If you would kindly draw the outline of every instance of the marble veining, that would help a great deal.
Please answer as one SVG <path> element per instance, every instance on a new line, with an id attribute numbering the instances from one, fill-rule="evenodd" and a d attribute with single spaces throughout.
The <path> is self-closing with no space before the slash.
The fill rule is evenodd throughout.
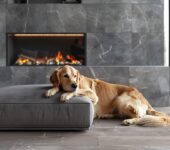
<path id="1" fill-rule="evenodd" d="M 99 33 L 95 34 L 90 33 L 88 34 L 87 49 L 87 59 L 88 65 L 94 65 L 92 64 L 101 65 L 110 65 L 108 66 L 115 65 L 124 65 L 129 64 L 129 63 L 132 53 L 129 53 L 129 52 L 131 45 L 131 35 L 130 33 L 126 33 L 108 34 L 103 34 Z"/>
<path id="2" fill-rule="evenodd" d="M 82 5 L 62 5 L 60 4 L 56 5 L 49 4 L 45 5 L 24 5 L 23 4 L 24 8 L 20 9 L 21 5 L 7 5 L 7 11 L 8 9 L 7 18 L 7 23 L 8 21 L 7 30 L 9 32 L 19 32 L 18 29 L 21 32 L 86 32 L 86 12 L 83 7 Z M 10 22 L 14 22 L 14 19 L 16 24 L 13 26 Z"/>
<path id="3" fill-rule="evenodd" d="M 87 38 L 88 36 L 87 45 L 87 59 L 88 65 L 107 65 L 112 66 L 112 65 L 116 66 L 123 65 L 127 66 L 130 65 L 158 65 L 163 64 L 164 60 L 163 57 L 163 53 L 159 53 L 164 49 L 163 40 L 163 34 L 159 34 L 155 35 L 155 33 L 124 33 L 93 33 L 88 33 Z"/>
<path id="4" fill-rule="evenodd" d="M 94 32 L 102 32 L 106 33 L 115 32 L 126 32 L 131 31 L 131 5 L 126 4 L 120 5 L 122 4 L 117 4 L 111 5 L 113 4 L 108 5 L 104 5 L 99 4 L 95 5 L 85 5 L 87 12 L 87 32 L 93 33 Z"/>
<path id="5" fill-rule="evenodd" d="M 132 4 L 132 31 L 136 33 L 136 32 L 139 33 L 147 32 L 152 33 L 163 33 L 163 16 L 162 18 L 163 12 L 163 7 L 162 5 L 154 4 L 144 5 L 146 4 Z"/>
<path id="6" fill-rule="evenodd" d="M 16 5 L 16 4 L 14 5 L 7 5 L 6 8 L 7 9 L 6 12 L 6 31 L 9 32 L 24 32 L 25 30 L 27 19 L 28 6 L 26 5 L 22 5 L 22 8 L 21 5 Z"/>

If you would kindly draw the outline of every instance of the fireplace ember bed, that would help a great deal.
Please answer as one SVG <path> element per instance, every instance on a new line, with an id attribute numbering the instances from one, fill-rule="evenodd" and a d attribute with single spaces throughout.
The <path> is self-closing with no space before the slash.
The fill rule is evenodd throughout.
<path id="1" fill-rule="evenodd" d="M 58 33 L 56 34 L 31 34 L 11 33 L 7 33 L 7 65 L 10 66 L 46 66 L 67 65 L 85 65 L 86 63 L 86 34 L 84 33 L 79 33 L 73 34 L 75 33 L 63 34 Z"/>

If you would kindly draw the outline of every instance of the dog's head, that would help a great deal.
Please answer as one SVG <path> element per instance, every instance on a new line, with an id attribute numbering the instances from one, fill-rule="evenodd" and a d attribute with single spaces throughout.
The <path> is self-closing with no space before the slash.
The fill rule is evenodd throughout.
<path id="1" fill-rule="evenodd" d="M 50 78 L 51 83 L 55 86 L 59 88 L 61 87 L 64 91 L 71 92 L 75 91 L 78 87 L 79 85 L 80 75 L 79 71 L 74 68 L 70 66 L 66 65 L 66 66 L 56 69 L 52 74 Z"/>

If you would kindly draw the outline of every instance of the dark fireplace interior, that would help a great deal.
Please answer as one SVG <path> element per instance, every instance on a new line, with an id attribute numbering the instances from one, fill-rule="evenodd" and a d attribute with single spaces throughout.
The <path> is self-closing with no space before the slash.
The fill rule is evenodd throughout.
<path id="1" fill-rule="evenodd" d="M 15 3 L 67 3 L 65 4 L 69 3 L 67 4 L 72 3 L 81 3 L 81 0 L 14 0 Z"/>
<path id="2" fill-rule="evenodd" d="M 86 36 L 84 33 L 76 34 L 20 34 L 8 33 L 7 36 L 7 65 L 10 66 L 18 65 L 19 66 L 28 66 L 26 65 L 32 66 L 45 65 L 43 66 L 54 65 L 67 65 L 65 64 L 72 65 L 85 65 L 86 63 Z"/>

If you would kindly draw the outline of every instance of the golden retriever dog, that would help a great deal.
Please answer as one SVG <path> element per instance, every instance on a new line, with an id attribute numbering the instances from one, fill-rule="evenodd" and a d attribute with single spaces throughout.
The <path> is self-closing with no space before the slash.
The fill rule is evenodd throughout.
<path id="1" fill-rule="evenodd" d="M 122 117 L 127 118 L 121 123 L 124 125 L 133 125 L 131 124 L 146 126 L 170 126 L 170 116 L 160 112 L 157 112 L 149 103 L 146 99 L 136 88 L 123 85 L 116 84 L 112 84 L 96 79 L 92 79 L 84 76 L 80 74 L 78 70 L 70 66 L 66 65 L 66 66 L 57 69 L 51 74 L 50 80 L 53 85 L 54 86 L 45 93 L 47 97 L 55 95 L 58 91 L 62 89 L 65 93 L 61 95 L 61 101 L 67 101 L 74 96 L 85 96 L 89 97 L 92 101 L 94 105 L 95 111 L 95 117 L 101 118 L 105 118 Z"/>

